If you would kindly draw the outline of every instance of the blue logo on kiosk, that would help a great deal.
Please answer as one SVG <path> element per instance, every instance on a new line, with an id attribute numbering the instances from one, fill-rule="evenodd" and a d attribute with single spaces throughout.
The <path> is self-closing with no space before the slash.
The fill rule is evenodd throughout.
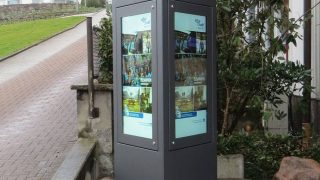
<path id="1" fill-rule="evenodd" d="M 129 112 L 129 117 L 142 118 L 144 118 L 143 113 L 141 113 Z"/>
<path id="2" fill-rule="evenodd" d="M 181 112 L 181 117 L 180 118 L 176 118 L 179 119 L 188 118 L 193 117 L 197 117 L 197 112 L 183 112 L 182 114 Z"/>

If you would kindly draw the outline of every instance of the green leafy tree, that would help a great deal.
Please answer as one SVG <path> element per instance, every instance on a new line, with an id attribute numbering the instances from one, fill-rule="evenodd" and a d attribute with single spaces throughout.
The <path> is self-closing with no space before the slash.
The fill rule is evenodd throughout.
<path id="1" fill-rule="evenodd" d="M 294 62 L 286 61 L 283 54 L 287 51 L 287 48 L 290 43 L 296 44 L 296 39 L 301 37 L 297 31 L 304 19 L 300 17 L 298 20 L 288 17 L 289 8 L 284 4 L 284 0 L 217 0 L 217 32 L 218 54 L 218 73 L 220 128 L 220 133 L 226 135 L 232 133 L 241 118 L 252 108 L 257 108 L 259 112 L 262 108 L 263 102 L 267 101 L 276 106 L 282 102 L 280 95 L 290 96 L 296 91 L 302 89 L 294 85 L 300 82 L 304 88 L 304 79 L 310 77 L 310 71 L 305 69 L 305 67 Z M 277 36 L 275 32 L 280 32 Z"/>

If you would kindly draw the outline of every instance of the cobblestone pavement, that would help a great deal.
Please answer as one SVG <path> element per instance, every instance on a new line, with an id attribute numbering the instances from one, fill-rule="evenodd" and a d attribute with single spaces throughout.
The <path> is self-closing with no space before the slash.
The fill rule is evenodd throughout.
<path id="1" fill-rule="evenodd" d="M 64 157 L 77 138 L 76 131 L 76 96 L 75 91 L 70 90 L 70 85 L 77 83 L 86 81 L 86 38 L 84 37 L 70 46 L 40 63 L 16 77 L 0 85 L 0 112 L 1 116 L 0 125 L 0 171 L 1 179 L 50 179 L 55 171 L 62 162 Z"/>
<path id="2" fill-rule="evenodd" d="M 70 89 L 70 85 L 79 83 L 82 84 L 87 82 L 87 70 L 86 37 L 82 29 L 86 27 L 83 25 L 48 41 L 54 41 L 50 46 L 42 47 L 42 45 L 47 43 L 40 44 L 37 52 L 33 48 L 10 59 L 0 62 L 0 180 L 5 179 L 13 180 L 16 179 L 26 179 L 30 180 L 45 179 L 51 179 L 54 173 L 63 161 L 65 155 L 77 139 L 76 124 L 76 92 Z M 58 48 L 54 47 L 57 41 L 65 41 L 63 47 Z M 64 38 L 65 34 L 70 39 L 71 33 L 80 32 L 81 34 L 73 34 L 75 37 L 71 40 Z M 34 61 L 31 63 L 26 63 L 25 68 L 20 59 Z M 44 49 L 48 49 L 45 51 L 40 51 Z"/>

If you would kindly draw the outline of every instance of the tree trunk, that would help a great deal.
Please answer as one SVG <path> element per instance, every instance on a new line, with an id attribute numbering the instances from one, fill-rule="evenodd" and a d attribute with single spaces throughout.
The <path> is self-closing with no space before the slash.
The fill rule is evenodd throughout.
<path id="1" fill-rule="evenodd" d="M 223 115 L 223 119 L 222 132 L 221 130 L 222 135 L 226 135 L 227 131 L 228 131 L 229 123 L 229 112 L 230 100 L 230 96 L 229 91 L 227 88 L 226 99 L 226 103 Z"/>
<path id="2" fill-rule="evenodd" d="M 293 121 L 292 102 L 292 95 L 288 95 L 287 98 L 288 96 L 288 124 L 289 122 L 288 128 L 289 126 L 289 132 L 292 134 L 294 134 L 294 130 L 293 125 L 294 127 Z"/>
<path id="3" fill-rule="evenodd" d="M 248 102 L 251 97 L 252 99 L 252 96 L 249 97 L 248 94 L 245 99 L 243 101 L 240 106 L 241 107 L 239 111 L 238 111 L 234 117 L 234 119 L 232 120 L 230 128 L 229 127 L 228 131 L 230 134 L 233 132 L 237 125 L 239 121 L 243 115 L 246 111 L 245 109 L 246 105 Z"/>

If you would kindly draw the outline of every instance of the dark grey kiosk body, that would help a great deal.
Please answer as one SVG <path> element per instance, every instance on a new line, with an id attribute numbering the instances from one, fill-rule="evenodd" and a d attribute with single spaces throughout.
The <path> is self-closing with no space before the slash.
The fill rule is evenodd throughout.
<path id="1" fill-rule="evenodd" d="M 216 119 L 217 115 L 216 78 L 216 44 L 215 35 L 216 17 L 215 0 L 208 0 L 113 0 L 113 6 L 114 80 L 114 114 L 115 180 L 216 180 Z"/>

